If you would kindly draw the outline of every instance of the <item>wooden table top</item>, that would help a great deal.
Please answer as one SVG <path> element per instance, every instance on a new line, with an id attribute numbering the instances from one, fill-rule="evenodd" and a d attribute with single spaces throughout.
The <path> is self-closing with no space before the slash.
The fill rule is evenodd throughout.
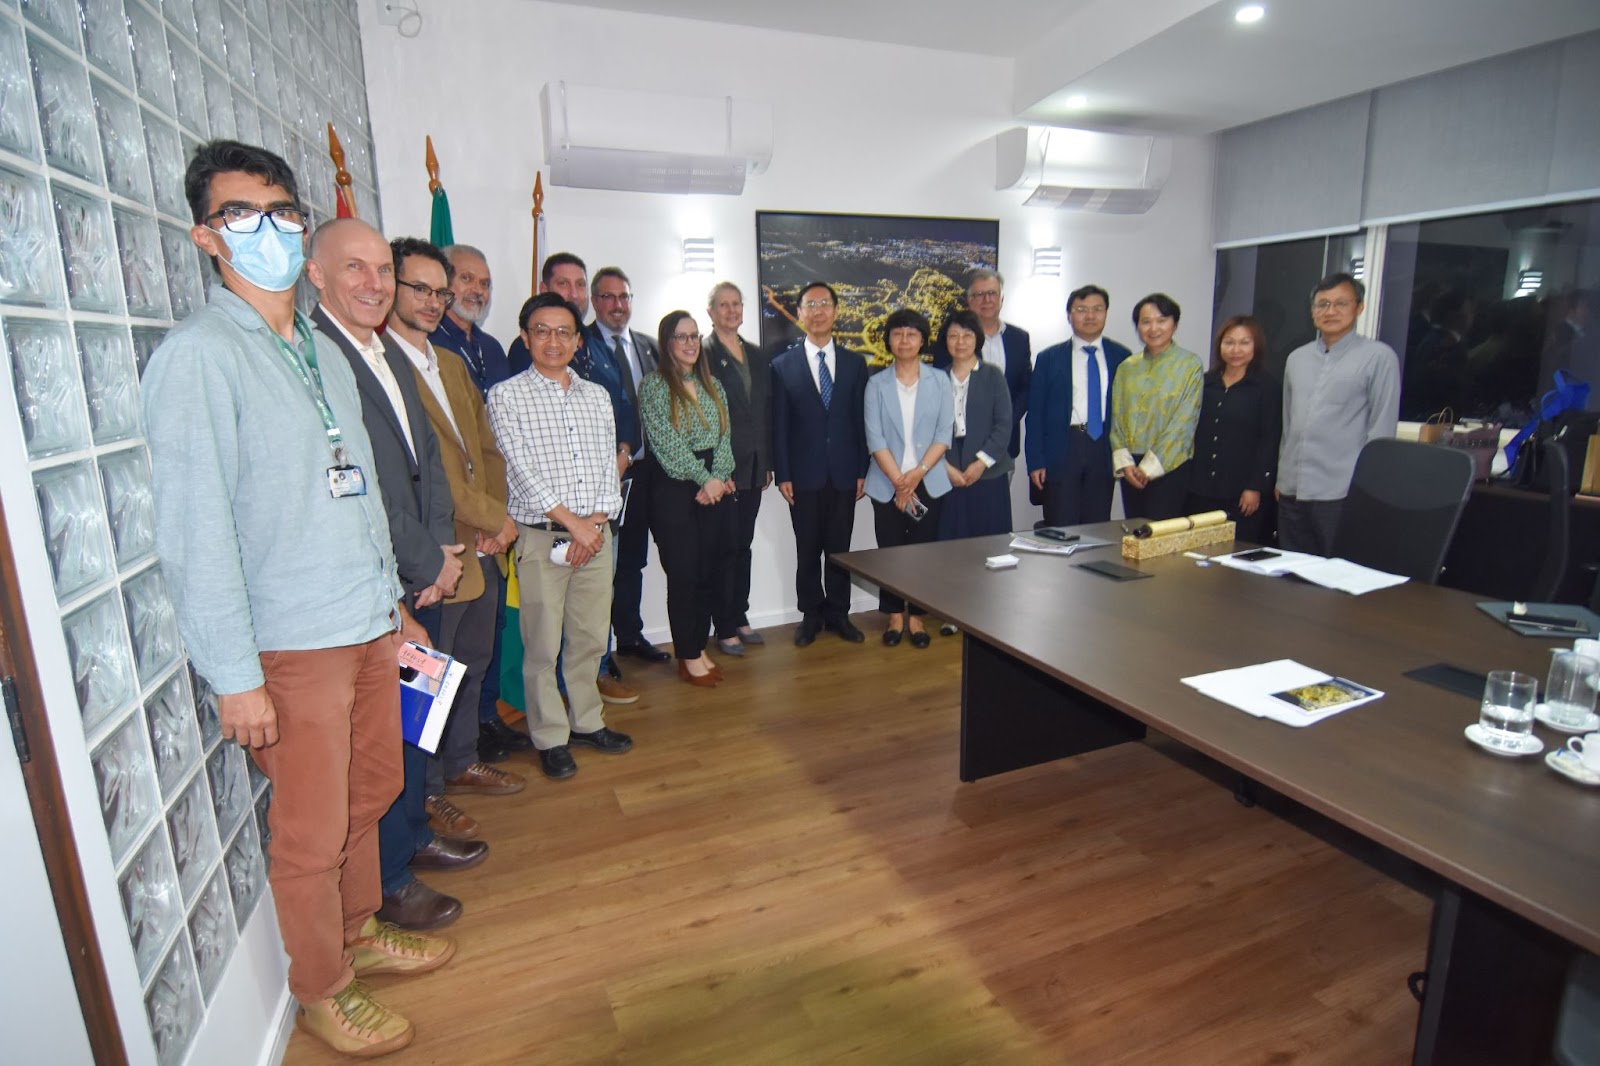
<path id="1" fill-rule="evenodd" d="M 1067 558 L 1024 554 L 1016 570 L 987 571 L 983 559 L 1006 552 L 1007 536 L 839 554 L 834 560 L 856 575 L 915 601 L 978 637 L 1587 949 L 1600 953 L 1600 788 L 1587 788 L 1560 777 L 1537 756 L 1506 758 L 1486 754 L 1464 738 L 1462 730 L 1477 719 L 1479 702 L 1403 676 L 1408 670 L 1443 662 L 1478 672 L 1516 668 L 1545 680 L 1551 649 L 1568 643 L 1517 636 L 1476 609 L 1473 595 L 1414 582 L 1356 597 L 1287 579 L 1247 574 L 1175 555 L 1141 562 L 1121 559 L 1116 545 Z M 1385 698 L 1300 729 L 1258 718 L 1203 696 L 1179 681 L 1183 677 L 1286 658 L 1386 692 Z M 1151 573 L 1152 579 L 1118 582 L 1078 569 L 1076 563 L 1110 560 Z M 1084 533 L 1120 540 L 1118 523 L 1081 527 Z M 1548 753 L 1566 737 L 1536 723 Z"/>

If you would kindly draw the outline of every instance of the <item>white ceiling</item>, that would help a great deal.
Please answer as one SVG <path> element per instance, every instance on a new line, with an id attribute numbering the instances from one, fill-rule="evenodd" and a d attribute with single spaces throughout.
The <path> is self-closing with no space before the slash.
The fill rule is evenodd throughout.
<path id="1" fill-rule="evenodd" d="M 1034 123 L 1134 131 L 1208 133 L 1560 38 L 1600 29 L 1600 0 L 1263 0 L 1267 17 L 1250 27 L 1236 24 L 1232 14 L 1244 0 L 925 0 L 891 4 L 876 0 L 554 0 L 601 8 L 1011 58 L 1014 62 L 1013 104 L 1017 118 Z M 1086 108 L 1068 108 L 1066 100 L 1079 93 L 1088 99 Z"/>

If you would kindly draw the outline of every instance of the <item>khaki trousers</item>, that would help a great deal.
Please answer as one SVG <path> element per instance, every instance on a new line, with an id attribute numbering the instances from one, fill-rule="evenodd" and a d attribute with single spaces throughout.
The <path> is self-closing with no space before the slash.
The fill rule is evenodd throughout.
<path id="1" fill-rule="evenodd" d="M 354 977 L 347 945 L 382 902 L 376 824 L 400 791 L 403 779 L 398 674 L 394 636 L 385 635 L 364 644 L 320 650 L 265 652 L 260 655 L 267 690 L 278 713 L 279 743 L 250 753 L 273 784 L 268 819 L 271 833 L 269 879 L 274 895 L 280 929 L 289 960 L 288 983 L 292 995 L 303 1004 L 323 999 L 342 989 Z"/>
<path id="2" fill-rule="evenodd" d="M 539 750 L 567 744 L 571 732 L 589 733 L 604 727 L 602 702 L 594 681 L 607 644 L 613 591 L 612 538 L 609 528 L 603 530 L 603 548 L 580 569 L 550 562 L 553 543 L 567 535 L 520 525 L 516 553 L 520 592 L 519 619 L 524 648 L 523 672 L 529 734 Z M 556 677 L 556 661 L 559 653 L 565 677 L 576 680 L 569 687 L 570 710 L 564 708 Z"/>

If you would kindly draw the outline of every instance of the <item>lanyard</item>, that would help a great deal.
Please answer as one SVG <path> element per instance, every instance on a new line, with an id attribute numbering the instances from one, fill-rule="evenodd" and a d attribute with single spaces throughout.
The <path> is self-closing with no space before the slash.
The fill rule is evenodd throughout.
<path id="1" fill-rule="evenodd" d="M 275 331 L 270 331 L 281 356 L 310 392 L 324 425 L 336 465 L 347 466 L 347 454 L 342 442 L 342 435 L 327 401 L 315 352 L 315 344 L 304 318 L 297 312 L 295 316 L 295 325 L 299 346 L 292 346 Z"/>

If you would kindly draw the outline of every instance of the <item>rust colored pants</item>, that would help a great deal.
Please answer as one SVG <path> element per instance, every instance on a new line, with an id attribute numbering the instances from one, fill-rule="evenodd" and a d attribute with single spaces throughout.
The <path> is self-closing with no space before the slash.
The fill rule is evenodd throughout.
<path id="1" fill-rule="evenodd" d="M 303 1004 L 333 995 L 352 979 L 351 955 L 345 947 L 382 902 L 376 822 L 401 790 L 403 764 L 395 638 L 385 635 L 364 644 L 320 650 L 265 652 L 260 655 L 268 693 L 276 707 L 280 737 L 278 744 L 250 752 L 271 781 L 269 871 L 281 933 L 289 959 L 288 984 L 292 995 Z"/>

